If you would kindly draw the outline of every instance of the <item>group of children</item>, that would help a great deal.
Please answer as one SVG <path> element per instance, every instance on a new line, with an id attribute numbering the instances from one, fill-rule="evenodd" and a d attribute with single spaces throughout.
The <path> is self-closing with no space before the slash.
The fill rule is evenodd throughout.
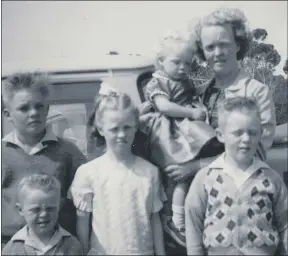
<path id="1" fill-rule="evenodd" d="M 157 70 L 148 84 L 146 94 L 150 106 L 140 115 L 138 109 L 127 94 L 111 90 L 97 97 L 94 110 L 90 119 L 94 136 L 105 139 L 106 149 L 103 155 L 88 162 L 76 146 L 52 134 L 46 127 L 46 119 L 49 109 L 47 79 L 40 74 L 23 73 L 13 75 L 3 82 L 4 114 L 14 126 L 14 131 L 2 139 L 2 233 L 3 255 L 38 255 L 42 254 L 59 255 L 165 255 L 162 223 L 159 213 L 167 199 L 162 180 L 168 180 L 158 171 L 173 163 L 181 163 L 208 155 L 218 141 L 225 144 L 225 151 L 208 166 L 198 172 L 193 181 L 186 181 L 174 185 L 172 191 L 172 218 L 164 221 L 165 230 L 181 244 L 186 247 L 189 255 L 237 254 L 248 255 L 254 254 L 271 255 L 276 253 L 287 254 L 288 225 L 287 220 L 287 189 L 281 177 L 255 155 L 261 135 L 261 120 L 257 102 L 247 97 L 237 97 L 224 100 L 219 109 L 218 129 L 214 130 L 206 123 L 207 115 L 205 108 L 197 99 L 193 85 L 187 77 L 194 52 L 185 40 L 174 35 L 164 39 L 160 54 L 157 58 Z M 147 134 L 152 158 L 144 160 L 130 151 L 138 128 Z"/>

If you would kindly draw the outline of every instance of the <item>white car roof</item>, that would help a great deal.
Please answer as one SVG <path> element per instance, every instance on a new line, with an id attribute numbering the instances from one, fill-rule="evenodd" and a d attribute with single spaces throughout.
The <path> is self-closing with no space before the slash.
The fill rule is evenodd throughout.
<path id="1" fill-rule="evenodd" d="M 92 56 L 84 56 L 56 57 L 41 59 L 31 59 L 23 61 L 11 62 L 2 62 L 1 77 L 6 76 L 11 74 L 15 72 L 41 71 L 50 72 L 59 72 L 89 70 L 106 70 L 125 69 L 142 68 L 146 67 L 153 66 L 153 62 L 151 58 L 141 56 L 129 55 L 99 55 L 94 57 Z"/>

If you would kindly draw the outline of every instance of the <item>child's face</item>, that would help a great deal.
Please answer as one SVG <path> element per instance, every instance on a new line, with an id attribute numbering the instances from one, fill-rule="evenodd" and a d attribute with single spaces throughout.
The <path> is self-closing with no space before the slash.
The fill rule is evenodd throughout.
<path id="1" fill-rule="evenodd" d="M 39 92 L 33 90 L 27 89 L 23 89 L 14 93 L 7 108 L 4 109 L 4 114 L 13 124 L 16 131 L 22 135 L 27 136 L 34 136 L 39 134 L 44 131 L 49 107 L 48 106 L 47 99 Z"/>
<path id="2" fill-rule="evenodd" d="M 250 113 L 235 111 L 229 114 L 228 114 L 226 119 L 220 126 L 217 130 L 218 139 L 225 144 L 225 151 L 226 155 L 232 159 L 240 165 L 250 165 L 257 148 L 261 135 L 261 121 L 259 117 L 256 112 L 252 111 Z"/>
<path id="3" fill-rule="evenodd" d="M 131 152 L 131 148 L 138 125 L 136 119 L 131 110 L 120 111 L 112 110 L 106 110 L 103 114 L 100 127 L 98 127 L 99 133 L 105 138 L 107 149 L 111 149 L 119 153 Z"/>
<path id="4" fill-rule="evenodd" d="M 49 237 L 53 235 L 55 228 L 57 222 L 60 205 L 60 195 L 56 192 L 50 191 L 52 192 L 47 193 L 41 190 L 35 189 L 28 189 L 28 190 L 21 200 L 22 201 L 18 206 L 20 214 L 23 216 L 29 228 L 32 229 L 35 234 L 39 237 Z"/>
<path id="5" fill-rule="evenodd" d="M 187 45 L 182 44 L 181 46 L 181 44 L 172 48 L 169 52 L 163 59 L 159 61 L 159 63 L 165 73 L 171 78 L 175 80 L 181 80 L 185 78 L 189 72 L 191 64 L 193 60 L 193 52 L 187 48 Z"/>

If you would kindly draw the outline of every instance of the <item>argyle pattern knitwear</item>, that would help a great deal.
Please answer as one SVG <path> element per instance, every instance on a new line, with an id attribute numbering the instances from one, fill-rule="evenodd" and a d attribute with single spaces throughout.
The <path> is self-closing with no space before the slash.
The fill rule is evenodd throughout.
<path id="1" fill-rule="evenodd" d="M 287 189 L 280 175 L 258 159 L 250 176 L 245 180 L 241 186 L 237 186 L 234 180 L 223 168 L 219 163 L 220 156 L 208 167 L 199 171 L 193 181 L 186 198 L 185 207 L 186 237 L 188 254 L 202 255 L 204 247 L 208 252 L 211 250 L 227 248 L 235 248 L 246 255 L 273 255 L 279 249 L 281 253 L 287 253 L 288 222 L 287 219 L 288 206 L 287 197 Z"/>
<path id="2" fill-rule="evenodd" d="M 205 228 L 203 233 L 204 239 L 204 244 L 206 247 L 213 246 L 211 247 L 227 246 L 234 244 L 240 247 L 244 244 L 258 246 L 276 246 L 279 242 L 278 231 L 272 226 L 273 208 L 272 210 L 273 198 L 276 192 L 271 180 L 265 176 L 263 170 L 258 170 L 254 175 L 253 180 L 245 190 L 239 190 L 229 181 L 229 177 L 222 174 L 221 169 L 210 170 L 207 174 L 207 178 L 204 186 L 208 195 L 208 203 L 206 213 L 207 218 L 204 223 Z M 236 237 L 236 231 L 240 236 Z"/>

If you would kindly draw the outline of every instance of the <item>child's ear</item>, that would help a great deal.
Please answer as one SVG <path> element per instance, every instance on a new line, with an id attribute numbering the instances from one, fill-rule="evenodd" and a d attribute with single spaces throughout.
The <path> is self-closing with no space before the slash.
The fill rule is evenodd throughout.
<path id="1" fill-rule="evenodd" d="M 97 127 L 98 132 L 102 137 L 103 135 L 103 130 L 101 126 L 99 124 Z"/>
<path id="2" fill-rule="evenodd" d="M 21 204 L 20 203 L 16 203 L 16 208 L 21 216 L 23 216 L 23 209 Z"/>
<path id="3" fill-rule="evenodd" d="M 217 128 L 215 129 L 217 138 L 219 142 L 224 143 L 224 140 L 222 132 L 220 128 Z"/>
<path id="4" fill-rule="evenodd" d="M 6 106 L 3 110 L 3 114 L 10 122 L 11 120 L 11 115 L 10 111 Z"/>

